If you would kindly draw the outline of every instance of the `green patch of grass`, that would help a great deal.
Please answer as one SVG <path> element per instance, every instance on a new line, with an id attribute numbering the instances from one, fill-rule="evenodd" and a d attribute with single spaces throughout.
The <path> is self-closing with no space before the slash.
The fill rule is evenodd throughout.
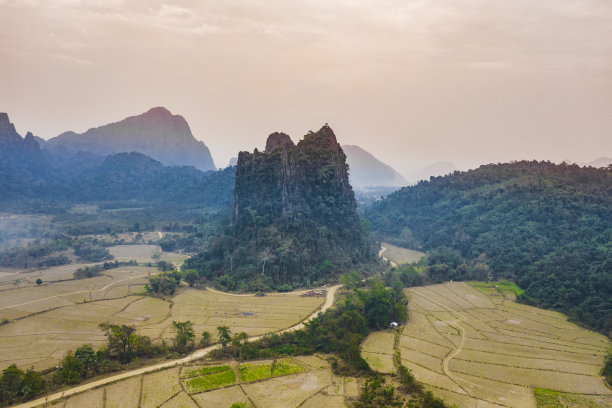
<path id="1" fill-rule="evenodd" d="M 233 370 L 229 370 L 206 375 L 186 380 L 185 385 L 189 393 L 198 393 L 235 384 L 236 380 L 235 374 Z"/>
<path id="2" fill-rule="evenodd" d="M 274 367 L 272 363 L 264 364 L 244 363 L 237 367 L 241 380 L 245 382 L 249 382 L 269 378 L 302 372 L 304 371 L 304 368 L 295 361 L 288 359 L 285 359 L 275 362 Z"/>
<path id="3" fill-rule="evenodd" d="M 229 366 L 204 366 L 194 369 L 188 369 L 184 370 L 181 374 L 181 378 L 190 378 L 204 375 L 214 373 L 230 370 L 232 368 Z"/>
<path id="4" fill-rule="evenodd" d="M 560 399 L 560 393 L 556 391 L 545 389 L 538 388 L 534 388 L 534 392 L 536 399 L 538 408 L 563 408 Z"/>
<path id="5" fill-rule="evenodd" d="M 607 396 L 587 395 L 577 394 L 560 392 L 552 390 L 538 388 L 534 388 L 534 392 L 536 399 L 538 408 L 602 408 L 609 407 L 610 400 Z"/>
<path id="6" fill-rule="evenodd" d="M 500 294 L 504 296 L 507 294 L 512 294 L 517 297 L 525 292 L 514 283 L 506 281 L 492 282 L 483 282 L 473 281 L 467 283 L 476 289 L 488 295 L 495 295 Z"/>

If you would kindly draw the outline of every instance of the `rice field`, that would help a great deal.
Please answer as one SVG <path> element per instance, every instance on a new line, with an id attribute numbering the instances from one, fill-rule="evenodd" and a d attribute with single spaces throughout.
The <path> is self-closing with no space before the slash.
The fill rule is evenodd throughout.
<path id="1" fill-rule="evenodd" d="M 382 247 L 386 248 L 383 254 L 383 256 L 391 261 L 401 265 L 401 264 L 418 262 L 421 258 L 425 256 L 425 253 L 418 251 L 400 247 L 387 243 L 381 243 Z"/>
<path id="2" fill-rule="evenodd" d="M 324 355 L 314 355 L 282 360 L 278 363 L 286 362 L 288 367 L 300 367 L 292 372 L 283 372 L 279 377 L 259 378 L 251 382 L 244 382 L 238 374 L 240 365 L 235 362 L 227 363 L 204 362 L 196 366 L 191 365 L 169 369 L 120 381 L 106 386 L 76 395 L 53 405 L 54 408 L 77 407 L 90 407 L 109 408 L 113 407 L 172 408 L 206 408 L 213 407 L 228 408 L 234 403 L 245 403 L 253 407 L 279 408 L 296 407 L 318 408 L 322 407 L 339 408 L 350 407 L 358 396 L 362 386 L 361 379 L 338 377 L 332 374 L 330 363 Z M 271 361 L 247 363 L 260 367 L 268 364 L 268 372 Z"/>
<path id="3" fill-rule="evenodd" d="M 367 361 L 370 367 L 381 373 L 390 373 L 394 372 L 393 358 L 394 350 L 393 348 L 395 331 L 387 331 L 372 332 L 366 339 L 362 345 L 361 352 L 362 357 Z"/>
<path id="4" fill-rule="evenodd" d="M 21 290 L 27 298 L 20 298 L 16 295 L 0 298 L 0 315 L 10 319 L 21 318 L 0 326 L 0 370 L 14 363 L 25 369 L 32 367 L 38 370 L 54 367 L 64 356 L 68 350 L 73 350 L 85 342 L 99 347 L 107 341 L 98 328 L 99 323 L 110 321 L 114 323 L 135 325 L 139 334 L 149 336 L 154 340 L 173 339 L 172 321 L 192 320 L 197 335 L 196 342 L 203 330 L 209 331 L 215 340 L 217 326 L 229 326 L 234 333 L 244 331 L 251 336 L 279 330 L 291 326 L 307 317 L 323 303 L 324 298 L 302 297 L 297 293 L 271 294 L 265 297 L 247 296 L 236 296 L 211 291 L 183 288 L 170 301 L 133 294 L 141 292 L 147 274 L 156 270 L 143 267 L 126 267 L 108 271 L 109 276 L 58 283 L 39 288 L 25 288 Z"/>
<path id="5" fill-rule="evenodd" d="M 612 346 L 606 337 L 574 325 L 563 314 L 514 303 L 516 289 L 510 284 L 452 283 L 411 288 L 406 291 L 410 299 L 409 321 L 403 330 L 399 343 L 403 364 L 412 370 L 416 378 L 424 383 L 437 394 L 460 407 L 533 407 L 544 406 L 534 390 L 543 389 L 563 394 L 572 393 L 600 404 L 582 406 L 605 407 L 612 396 L 612 391 L 604 383 L 599 375 L 606 352 Z"/>

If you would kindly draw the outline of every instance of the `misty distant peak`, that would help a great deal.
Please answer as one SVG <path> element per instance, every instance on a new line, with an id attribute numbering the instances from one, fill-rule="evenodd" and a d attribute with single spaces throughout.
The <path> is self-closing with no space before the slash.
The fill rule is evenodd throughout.
<path id="1" fill-rule="evenodd" d="M 11 123 L 7 113 L 3 112 L 0 112 L 0 141 L 4 144 L 19 144 L 23 142 L 22 138 L 16 131 L 15 126 Z"/>
<path id="2" fill-rule="evenodd" d="M 193 166 L 203 171 L 216 169 L 208 147 L 202 142 L 195 139 L 187 122 L 183 116 L 173 114 L 164 107 L 155 107 L 139 115 L 128 117 L 120 121 L 90 129 L 83 133 L 67 132 L 49 140 L 44 147 L 56 153 L 72 154 L 78 151 L 87 151 L 103 156 L 111 154 L 129 152 L 138 152 L 149 156 L 165 165 L 182 165 Z"/>
<path id="3" fill-rule="evenodd" d="M 408 184 L 404 177 L 401 175 L 390 166 L 384 163 L 362 148 L 355 145 L 343 145 L 342 148 L 346 156 L 350 171 L 349 175 L 351 184 L 356 188 L 360 188 L 378 186 L 388 186 L 397 187 L 404 186 Z"/>
<path id="4" fill-rule="evenodd" d="M 165 117 L 169 117 L 173 116 L 171 112 L 167 109 L 167 108 L 159 106 L 161 107 L 156 107 L 152 108 L 142 115 L 142 116 L 146 116 Z"/>

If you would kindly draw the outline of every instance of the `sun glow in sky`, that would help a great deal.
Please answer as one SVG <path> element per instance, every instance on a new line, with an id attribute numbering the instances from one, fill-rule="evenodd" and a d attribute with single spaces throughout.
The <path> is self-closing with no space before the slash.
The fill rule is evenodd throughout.
<path id="1" fill-rule="evenodd" d="M 198 0 L 169 1 L 147 0 L 0 0 L 0 111 L 6 111 L 22 135 L 28 130 L 47 139 L 67 130 L 80 131 L 144 112 L 154 106 L 164 106 L 187 119 L 195 136 L 209 145 L 217 166 L 224 166 L 239 151 L 264 146 L 266 136 L 273 131 L 286 131 L 295 140 L 329 121 L 342 144 L 357 144 L 405 174 L 437 161 L 451 161 L 462 169 L 492 162 L 526 159 L 570 160 L 584 162 L 612 154 L 612 0 L 347 0 L 272 1 Z"/>

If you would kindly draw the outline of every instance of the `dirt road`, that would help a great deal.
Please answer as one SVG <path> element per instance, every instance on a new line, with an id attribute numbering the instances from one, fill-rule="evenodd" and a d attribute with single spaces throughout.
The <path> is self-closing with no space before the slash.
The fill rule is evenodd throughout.
<path id="1" fill-rule="evenodd" d="M 121 380 L 175 366 L 191 362 L 197 360 L 206 356 L 213 350 L 217 349 L 221 346 L 217 344 L 206 348 L 197 350 L 189 355 L 183 358 L 133 370 L 95 381 L 75 387 L 15 406 L 13 408 L 32 408 L 66 397 L 81 393 L 88 390 Z M 313 319 L 321 312 L 325 311 L 333 305 L 335 294 L 342 285 L 335 285 L 327 289 L 326 300 L 322 307 L 318 309 L 303 321 L 279 332 L 280 333 L 295 331 L 304 327 L 304 323 Z M 261 339 L 263 335 L 248 338 L 252 341 Z"/>
<path id="2" fill-rule="evenodd" d="M 392 267 L 396 267 L 398 266 L 397 263 L 394 262 L 383 256 L 384 252 L 385 252 L 389 249 L 387 247 L 381 246 L 381 250 L 379 252 L 379 257 L 380 257 L 385 261 L 389 261 Z"/>

